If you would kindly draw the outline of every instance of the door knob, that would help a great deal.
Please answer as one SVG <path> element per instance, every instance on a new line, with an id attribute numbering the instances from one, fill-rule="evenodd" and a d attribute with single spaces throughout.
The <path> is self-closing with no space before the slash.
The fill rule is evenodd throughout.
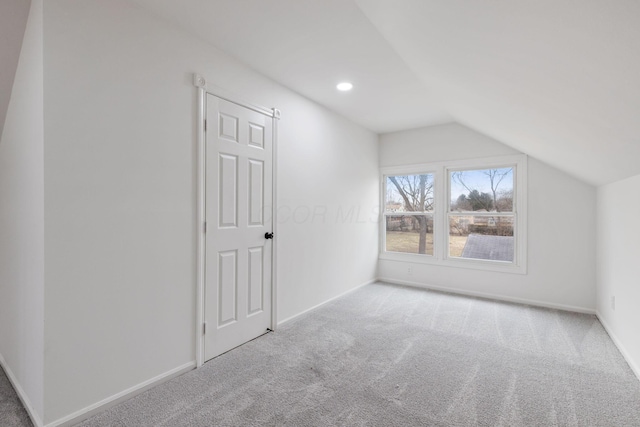
<path id="1" fill-rule="evenodd" d="M 266 240 L 267 239 L 273 239 L 274 235 L 274 233 L 273 232 L 269 233 L 271 232 L 266 232 L 264 236 Z"/>

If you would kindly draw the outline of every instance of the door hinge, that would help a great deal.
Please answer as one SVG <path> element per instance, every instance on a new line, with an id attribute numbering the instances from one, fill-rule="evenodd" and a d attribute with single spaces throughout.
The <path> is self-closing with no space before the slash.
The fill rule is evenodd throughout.
<path id="1" fill-rule="evenodd" d="M 203 230 L 206 235 L 207 232 L 207 222 L 204 222 Z"/>
<path id="2" fill-rule="evenodd" d="M 205 118 L 204 123 L 204 131 L 207 132 L 207 121 Z"/>
<path id="3" fill-rule="evenodd" d="M 206 327 L 207 323 L 205 322 L 203 322 L 203 335 L 206 334 Z"/>

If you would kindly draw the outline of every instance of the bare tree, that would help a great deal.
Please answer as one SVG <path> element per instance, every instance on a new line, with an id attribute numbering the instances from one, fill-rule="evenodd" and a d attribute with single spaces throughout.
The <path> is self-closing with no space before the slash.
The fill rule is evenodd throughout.
<path id="1" fill-rule="evenodd" d="M 506 189 L 504 190 L 499 190 L 498 193 L 497 204 L 496 204 L 498 213 L 503 211 L 506 212 L 513 211 L 513 189 Z"/>
<path id="2" fill-rule="evenodd" d="M 506 176 L 512 173 L 512 168 L 506 168 L 502 169 L 490 169 L 483 172 L 489 178 L 493 200 L 493 205 L 497 212 L 500 212 L 500 207 L 497 201 L 497 195 L 499 186 Z"/>
<path id="3" fill-rule="evenodd" d="M 406 212 L 424 212 L 430 210 L 433 205 L 433 181 L 428 179 L 429 175 L 409 175 L 407 176 L 388 176 L 389 180 L 393 185 L 402 199 Z M 419 228 L 419 244 L 418 253 L 422 254 L 426 254 L 426 239 L 428 224 L 427 215 L 412 215 L 412 220 L 417 223 L 417 228 Z"/>

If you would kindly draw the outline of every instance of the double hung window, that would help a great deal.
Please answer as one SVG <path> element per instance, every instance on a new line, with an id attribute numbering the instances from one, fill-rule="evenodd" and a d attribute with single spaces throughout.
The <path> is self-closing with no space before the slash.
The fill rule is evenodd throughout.
<path id="1" fill-rule="evenodd" d="M 381 241 L 381 258 L 401 261 L 434 263 L 451 266 L 526 273 L 526 155 L 467 161 L 451 162 L 382 169 L 383 223 Z"/>

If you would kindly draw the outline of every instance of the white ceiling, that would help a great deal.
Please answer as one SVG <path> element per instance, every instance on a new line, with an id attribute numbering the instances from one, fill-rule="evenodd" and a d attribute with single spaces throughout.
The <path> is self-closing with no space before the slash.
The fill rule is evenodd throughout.
<path id="1" fill-rule="evenodd" d="M 640 173 L 640 2 L 633 0 L 253 0 L 133 0 L 149 10 L 203 38 L 280 83 L 378 133 L 418 127 L 455 120 L 594 184 L 602 184 Z M 349 79 L 356 86 L 351 93 L 336 93 L 335 83 Z"/>
<path id="2" fill-rule="evenodd" d="M 379 133 L 449 122 L 453 120 L 439 105 L 427 89 L 384 39 L 352 0 L 133 0 L 138 4 L 196 34 L 272 79 L 369 129 Z M 336 84 L 345 80 L 354 83 L 354 88 L 349 94 L 336 91 Z"/>
<path id="3" fill-rule="evenodd" d="M 29 11 L 30 4 L 30 0 L 0 0 L 0 137 L 1 137 L 12 90 L 14 78 L 18 63 Z"/>
<path id="4" fill-rule="evenodd" d="M 640 173 L 640 2 L 636 0 L 532 0 L 528 1 L 496 0 L 475 1 L 461 0 L 432 1 L 418 0 L 357 0 L 359 5 L 385 38 L 426 85 L 444 101 L 443 106 L 457 121 L 482 132 L 528 154 L 539 158 L 593 184 L 602 184 Z"/>

